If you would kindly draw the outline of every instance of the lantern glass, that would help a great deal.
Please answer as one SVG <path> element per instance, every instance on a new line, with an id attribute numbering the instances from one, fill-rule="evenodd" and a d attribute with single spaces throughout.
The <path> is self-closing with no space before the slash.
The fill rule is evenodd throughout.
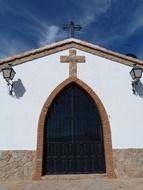
<path id="1" fill-rule="evenodd" d="M 137 80 L 141 78 L 142 76 L 142 68 L 138 67 L 139 66 L 134 66 L 130 72 L 130 74 L 133 80 Z"/>
<path id="2" fill-rule="evenodd" d="M 11 70 L 9 68 L 5 68 L 3 69 L 2 70 L 4 79 L 9 80 L 9 78 Z"/>
<path id="3" fill-rule="evenodd" d="M 16 73 L 12 67 L 10 66 L 8 66 L 2 69 L 4 79 L 7 80 L 12 80 L 14 77 Z"/>
<path id="4" fill-rule="evenodd" d="M 134 73 L 135 72 L 136 79 L 137 78 L 141 78 L 142 74 L 142 69 L 138 68 L 139 69 L 135 69 Z"/>

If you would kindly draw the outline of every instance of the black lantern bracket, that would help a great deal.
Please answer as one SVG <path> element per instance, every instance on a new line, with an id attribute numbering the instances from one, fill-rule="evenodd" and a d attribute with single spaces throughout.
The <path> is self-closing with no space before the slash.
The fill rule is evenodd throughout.
<path id="1" fill-rule="evenodd" d="M 132 90 L 133 94 L 137 94 L 137 90 L 136 90 L 139 82 L 140 80 L 139 78 L 138 80 L 132 81 Z"/>
<path id="2" fill-rule="evenodd" d="M 137 92 L 136 88 L 137 90 L 137 86 L 142 76 L 143 68 L 139 66 L 136 64 L 135 64 L 130 72 L 130 74 L 133 80 L 132 83 L 132 88 L 133 94 L 136 94 Z"/>
<path id="3" fill-rule="evenodd" d="M 3 68 L 2 69 L 3 77 L 7 83 L 9 92 L 9 93 L 12 97 L 14 95 L 13 92 L 13 81 L 12 81 L 16 73 L 12 67 L 12 64 L 9 64 L 7 65 Z"/>
<path id="4" fill-rule="evenodd" d="M 6 81 L 8 86 L 9 93 L 12 97 L 14 95 L 13 92 L 13 81 L 9 82 L 11 81 Z"/>

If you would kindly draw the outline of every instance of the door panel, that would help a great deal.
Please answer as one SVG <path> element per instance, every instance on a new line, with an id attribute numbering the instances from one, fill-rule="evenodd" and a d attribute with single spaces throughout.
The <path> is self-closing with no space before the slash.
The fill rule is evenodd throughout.
<path id="1" fill-rule="evenodd" d="M 66 174 L 89 173 L 105 173 L 105 164 L 102 127 L 100 116 L 97 109 L 96 105 L 89 95 L 83 90 L 75 84 L 71 84 L 71 85 L 65 88 L 55 99 L 51 106 L 46 118 L 44 136 L 43 174 Z"/>

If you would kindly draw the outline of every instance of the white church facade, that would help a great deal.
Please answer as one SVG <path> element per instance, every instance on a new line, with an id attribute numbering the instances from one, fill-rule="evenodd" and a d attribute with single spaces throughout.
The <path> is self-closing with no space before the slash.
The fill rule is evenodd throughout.
<path id="1" fill-rule="evenodd" d="M 13 82 L 13 93 L 9 95 L 7 83 L 3 78 L 2 72 L 0 72 L 0 152 L 0 179 L 12 179 L 16 178 L 39 179 L 46 175 L 85 174 L 92 174 L 105 175 L 111 177 L 143 177 L 143 118 L 142 114 L 143 102 L 143 89 L 142 78 L 139 82 L 136 89 L 136 95 L 132 91 L 132 80 L 129 73 L 135 63 L 142 68 L 143 62 L 137 59 L 113 52 L 95 45 L 77 39 L 71 38 L 50 45 L 5 59 L 0 61 L 0 71 L 7 65 L 11 64 L 16 73 Z"/>

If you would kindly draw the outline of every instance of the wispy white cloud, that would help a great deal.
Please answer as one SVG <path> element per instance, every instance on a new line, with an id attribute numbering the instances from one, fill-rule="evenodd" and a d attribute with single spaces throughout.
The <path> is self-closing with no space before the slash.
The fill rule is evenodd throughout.
<path id="1" fill-rule="evenodd" d="M 115 44 L 119 44 L 123 43 L 143 27 L 143 3 L 136 3 L 136 0 L 131 0 L 131 2 L 135 2 L 137 6 L 135 10 L 133 6 L 130 6 L 131 3 L 126 1 L 112 0 L 76 0 L 69 0 L 69 8 L 71 5 L 71 10 L 65 12 L 65 17 L 57 18 L 55 17 L 59 17 L 60 13 L 56 13 L 54 20 L 57 22 L 52 22 L 52 18 L 45 19 L 40 15 L 40 11 L 38 12 L 40 16 L 39 16 L 33 11 L 29 8 L 29 4 L 28 0 L 26 0 L 26 6 L 20 7 L 20 9 L 16 9 L 16 5 L 12 6 L 4 0 L 0 0 L 1 4 L 0 11 L 0 16 L 9 15 L 14 15 L 14 18 L 18 18 L 23 21 L 16 24 L 10 24 L 9 37 L 7 32 L 7 34 L 0 32 L 0 41 L 1 45 L 0 50 L 0 56 L 10 55 L 33 48 L 43 46 L 47 44 L 61 40 L 65 38 L 68 34 L 61 30 L 60 25 L 61 20 L 65 21 L 65 19 L 70 18 L 75 18 L 75 22 L 82 25 L 83 29 L 83 33 L 87 32 L 88 37 L 84 36 L 86 34 L 79 33 L 79 35 L 83 35 L 87 40 L 97 44 L 102 45 L 108 47 Z M 18 37 L 10 35 L 16 31 L 19 35 Z M 104 24 L 109 24 L 113 21 L 112 25 L 107 28 Z M 125 7 L 127 10 L 122 10 L 121 8 Z M 22 5 L 25 5 L 25 3 L 23 0 Z M 34 43 L 32 45 L 32 39 Z M 128 2 L 128 7 L 126 6 Z M 112 10 L 115 8 L 117 10 Z M 58 21 L 60 23 L 57 25 Z"/>
<path id="2" fill-rule="evenodd" d="M 81 15 L 80 19 L 79 17 L 81 24 L 82 22 L 83 27 L 89 26 L 90 25 L 94 22 L 98 20 L 101 14 L 105 14 L 111 7 L 111 0 L 89 0 L 91 1 L 87 0 L 83 0 L 85 1 L 81 1 L 83 2 L 79 4 L 81 5 L 79 5 L 82 11 L 83 15 Z"/>
<path id="3" fill-rule="evenodd" d="M 127 24 L 127 27 L 128 35 L 132 35 L 133 34 L 138 30 L 140 30 L 143 26 L 143 3 L 138 7 L 139 8 L 133 11 L 129 21 Z"/>
<path id="4" fill-rule="evenodd" d="M 37 38 L 39 45 L 45 45 L 62 39 L 65 38 L 65 33 L 62 32 L 60 27 L 56 25 L 50 25 L 45 22 L 42 20 L 41 20 L 34 15 L 28 12 L 28 17 L 32 20 L 34 24 L 28 27 L 32 28 L 31 29 L 31 33 L 32 31 L 33 35 L 36 35 L 37 37 Z"/>
<path id="5" fill-rule="evenodd" d="M 62 32 L 61 31 L 60 27 L 58 26 L 52 25 L 50 26 L 46 25 L 45 28 L 45 30 L 42 30 L 41 33 L 42 34 L 40 39 L 39 42 L 41 45 L 45 45 L 59 40 L 64 38 L 65 36 L 66 35 Z"/>
<path id="6" fill-rule="evenodd" d="M 25 14 L 24 13 L 25 18 L 28 18 L 32 23 L 31 25 L 27 25 L 27 23 L 25 23 L 25 28 L 27 27 L 29 32 L 33 35 L 37 37 L 37 42 L 39 45 L 43 45 L 48 44 L 52 42 L 54 42 L 62 39 L 66 37 L 65 33 L 63 33 L 61 29 L 58 25 L 48 24 L 48 21 L 46 22 L 43 20 L 39 18 L 35 15 L 31 13 L 31 12 L 27 10 Z"/>
<path id="7" fill-rule="evenodd" d="M 27 14 L 26 18 L 27 17 L 31 20 L 33 24 L 32 25 L 28 25 L 24 27 L 28 27 L 28 31 L 33 35 L 37 37 L 37 43 L 40 45 L 45 45 L 62 39 L 66 37 L 65 33 L 62 32 L 61 28 L 57 25 L 50 25 L 46 22 L 45 22 L 37 17 L 37 16 L 27 11 L 26 16 Z"/>
<path id="8" fill-rule="evenodd" d="M 19 25 L 13 25 L 12 28 L 15 31 L 17 31 L 22 34 L 23 33 L 25 33 L 25 31 L 28 31 L 27 35 L 31 36 L 32 37 L 33 36 L 36 40 L 37 47 L 43 46 L 50 43 L 60 40 L 64 38 L 65 38 L 65 33 L 61 32 L 61 28 L 59 26 L 55 25 L 50 25 L 45 22 L 41 19 L 40 19 L 35 15 L 29 11 L 27 10 L 21 10 L 15 11 L 15 8 L 9 7 L 8 4 L 4 4 L 4 10 L 9 12 L 10 14 L 15 16 L 19 18 L 21 18 L 25 20 L 25 22 L 20 23 L 20 28 Z M 12 37 L 11 32 L 10 35 L 4 33 L 0 33 L 0 41 L 1 45 L 0 50 L 0 57 L 3 58 L 3 57 L 12 55 L 31 49 L 31 41 L 25 41 L 27 40 L 20 38 L 21 39 L 17 39 L 15 35 L 15 37 Z M 0 8 L 0 12 L 2 13 L 1 10 Z M 21 30 L 24 29 L 24 31 Z"/>
<path id="9" fill-rule="evenodd" d="M 29 28 L 29 32 L 33 34 L 35 36 L 37 36 L 37 42 L 36 42 L 38 47 L 46 45 L 51 43 L 54 42 L 58 41 L 65 38 L 65 33 L 61 32 L 61 30 L 59 26 L 54 25 L 50 25 L 44 24 L 46 25 L 41 27 L 39 25 L 31 27 L 27 26 Z M 23 40 L 13 39 L 9 37 L 0 36 L 0 44 L 1 42 L 0 51 L 0 58 L 5 58 L 3 57 L 14 55 L 20 52 L 27 51 L 30 49 L 31 49 L 31 45 L 25 41 Z M 40 29 L 38 28 L 40 27 Z"/>
<path id="10" fill-rule="evenodd" d="M 95 23 L 103 22 L 100 17 L 104 15 L 104 19 L 107 18 L 107 22 L 111 22 L 114 20 L 114 24 L 110 27 L 106 29 L 103 25 L 104 32 L 109 35 L 106 39 L 98 33 L 102 33 L 103 31 L 101 31 L 97 28 L 95 26 L 94 30 L 95 36 L 92 37 L 96 39 L 96 43 L 99 43 L 107 46 L 116 42 L 117 41 L 125 41 L 136 32 L 142 28 L 143 26 L 143 2 L 136 2 L 137 6 L 136 5 L 136 9 L 130 4 L 135 1 L 130 2 L 125 1 L 111 0 L 85 0 L 79 5 L 82 11 L 82 15 L 79 15 L 78 22 L 82 24 L 83 28 L 87 28 L 91 26 Z M 115 15 L 117 14 L 114 10 L 115 6 L 118 11 L 118 6 L 120 9 L 120 5 L 124 5 L 122 6 L 128 11 L 124 11 L 118 12 L 122 14 Z M 115 21 L 114 17 L 118 18 Z M 109 15 L 110 13 L 110 17 L 109 19 Z M 114 12 L 114 14 L 111 13 Z M 88 31 L 91 32 L 93 31 Z"/>
<path id="11" fill-rule="evenodd" d="M 123 41 L 124 39 L 122 35 L 117 34 L 115 35 L 107 37 L 109 38 L 101 39 L 97 39 L 96 42 L 97 44 L 101 44 L 102 46 L 106 46 L 110 44 L 114 44 L 115 41 Z"/>
<path id="12" fill-rule="evenodd" d="M 20 41 L 19 41 L 15 39 L 12 39 L 7 37 L 7 40 L 4 39 L 6 38 L 1 38 L 0 41 L 1 45 L 0 46 L 0 58 L 5 58 L 5 57 L 14 55 L 20 52 L 26 51 L 29 47 L 28 46 L 28 45 L 23 42 L 22 44 Z"/>

